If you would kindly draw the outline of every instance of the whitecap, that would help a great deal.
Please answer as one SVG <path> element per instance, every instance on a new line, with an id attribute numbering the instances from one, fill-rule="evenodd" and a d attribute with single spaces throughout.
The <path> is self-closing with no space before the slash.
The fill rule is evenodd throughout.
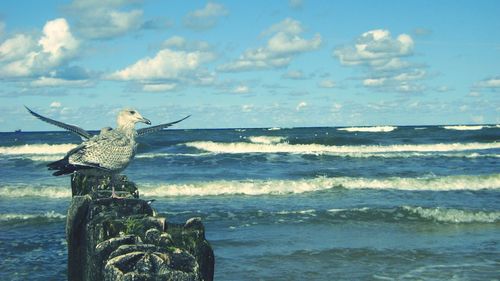
<path id="1" fill-rule="evenodd" d="M 451 130 L 467 131 L 472 130 L 480 130 L 484 128 L 484 126 L 480 125 L 452 125 L 448 126 L 443 126 L 444 129 Z"/>
<path id="2" fill-rule="evenodd" d="M 64 154 L 78 145 L 75 144 L 25 144 L 27 145 L 13 146 L 6 146 L 0 147 L 0 154 L 11 155 L 20 155 L 24 154 L 35 155 L 43 155 Z"/>
<path id="3" fill-rule="evenodd" d="M 150 184 L 143 184 L 140 191 L 146 196 L 157 197 L 180 196 L 204 196 L 227 195 L 272 195 L 295 194 L 327 190 L 334 188 L 359 189 L 379 189 L 384 190 L 389 189 L 415 191 L 425 190 L 432 191 L 467 190 L 500 189 L 500 174 L 492 174 L 494 175 L 476 176 L 467 176 L 469 175 L 438 177 L 406 178 L 394 177 L 373 179 L 358 177 L 321 177 L 310 179 L 288 180 L 239 180 L 229 181 L 225 180 L 168 184 L 164 183 Z"/>
<path id="4" fill-rule="evenodd" d="M 273 136 L 251 136 L 247 139 L 253 143 L 266 144 L 274 144 L 282 142 L 287 139 L 285 137 Z"/>
<path id="5" fill-rule="evenodd" d="M 437 222 L 448 223 L 491 223 L 495 222 L 500 221 L 500 212 L 498 211 L 489 212 L 485 211 L 478 211 L 466 210 L 442 208 L 440 207 L 432 208 L 416 207 L 404 206 L 403 209 L 409 212 L 417 215 L 424 219 L 432 220 Z"/>
<path id="6" fill-rule="evenodd" d="M 47 211 L 49 212 L 34 214 L 30 214 L 10 213 L 6 213 L 0 214 L 0 222 L 19 221 L 35 220 L 40 219 L 65 219 L 66 215 L 58 213 L 54 211 Z"/>
<path id="7" fill-rule="evenodd" d="M 233 154 L 242 153 L 283 153 L 306 154 L 313 154 L 318 155 L 320 154 L 341 155 L 351 156 L 369 153 L 409 153 L 446 152 L 450 152 L 474 150 L 496 149 L 500 148 L 500 142 L 484 143 L 450 143 L 428 144 L 419 144 L 381 145 L 340 146 L 332 146 L 317 144 L 303 144 L 273 143 L 271 144 L 261 143 L 233 142 L 229 143 L 208 141 L 187 142 L 184 145 L 208 152 L 219 153 L 229 153 Z"/>
<path id="8" fill-rule="evenodd" d="M 394 126 L 374 126 L 372 127 L 354 127 L 338 128 L 337 130 L 341 131 L 354 132 L 390 132 L 398 128 Z"/>

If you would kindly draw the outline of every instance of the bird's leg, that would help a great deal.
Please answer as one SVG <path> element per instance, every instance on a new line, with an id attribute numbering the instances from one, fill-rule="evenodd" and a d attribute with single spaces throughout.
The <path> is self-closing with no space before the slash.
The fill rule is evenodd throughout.
<path id="1" fill-rule="evenodd" d="M 111 198 L 121 199 L 125 197 L 121 197 L 116 194 L 115 189 L 115 184 L 116 178 L 115 180 L 115 175 L 113 175 L 115 174 L 111 175 L 111 183 L 112 191 Z"/>

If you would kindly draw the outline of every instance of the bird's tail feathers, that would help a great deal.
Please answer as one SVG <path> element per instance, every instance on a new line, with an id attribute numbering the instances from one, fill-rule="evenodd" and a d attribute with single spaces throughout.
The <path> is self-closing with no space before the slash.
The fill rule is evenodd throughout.
<path id="1" fill-rule="evenodd" d="M 55 176 L 58 176 L 63 175 L 70 174 L 77 170 L 77 166 L 73 165 L 69 163 L 68 158 L 63 158 L 63 159 L 47 164 L 48 169 L 51 170 L 58 170 L 52 174 Z"/>

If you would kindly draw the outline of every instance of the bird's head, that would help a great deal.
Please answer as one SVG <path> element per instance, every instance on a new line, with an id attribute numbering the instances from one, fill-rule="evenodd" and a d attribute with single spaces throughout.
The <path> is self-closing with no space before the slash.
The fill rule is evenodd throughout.
<path id="1" fill-rule="evenodd" d="M 142 116 L 137 110 L 131 109 L 124 109 L 119 112 L 117 119 L 117 123 L 118 127 L 125 128 L 133 128 L 136 123 L 141 122 L 149 125 L 151 124 L 150 120 L 147 119 Z"/>

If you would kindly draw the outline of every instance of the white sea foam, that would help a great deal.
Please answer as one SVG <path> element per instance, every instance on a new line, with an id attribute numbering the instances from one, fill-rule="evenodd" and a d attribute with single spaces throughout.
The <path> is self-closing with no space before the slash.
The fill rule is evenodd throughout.
<path id="1" fill-rule="evenodd" d="M 386 145 L 388 146 L 376 145 L 346 146 L 331 146 L 316 144 L 299 144 L 277 143 L 272 144 L 239 142 L 227 143 L 209 141 L 188 142 L 185 145 L 209 152 L 218 153 L 284 153 L 307 154 L 326 154 L 339 155 L 346 154 L 350 156 L 369 153 L 378 153 L 425 152 L 447 152 L 476 150 L 495 149 L 500 148 L 500 142 L 484 143 L 454 143 L 397 145 Z"/>
<path id="2" fill-rule="evenodd" d="M 486 126 L 478 125 L 455 125 L 451 126 L 443 126 L 444 129 L 451 130 L 467 131 L 472 130 L 480 130 L 484 128 Z"/>
<path id="3" fill-rule="evenodd" d="M 37 197 L 60 198 L 66 198 L 71 197 L 71 191 L 69 187 L 60 187 L 52 186 L 40 187 L 36 186 L 22 185 L 17 186 L 11 185 L 13 186 L 8 186 L 0 187 L 0 199 L 5 197 L 9 198 L 26 197 Z"/>
<path id="4" fill-rule="evenodd" d="M 148 153 L 138 154 L 134 157 L 139 159 L 160 158 L 179 157 L 179 156 L 186 157 L 200 157 L 209 155 L 213 155 L 215 153 L 207 152 L 205 153 Z"/>
<path id="5" fill-rule="evenodd" d="M 326 190 L 334 188 L 359 189 L 372 189 L 421 190 L 439 191 L 458 190 L 500 189 L 500 174 L 479 176 L 455 176 L 420 178 L 405 178 L 393 177 L 378 179 L 347 177 L 321 177 L 309 179 L 289 180 L 235 180 L 231 181 L 225 180 L 167 184 L 169 183 L 141 183 L 139 187 L 143 195 L 151 197 L 186 196 L 239 195 L 271 195 L 294 194 Z M 21 185 L 17 186 L 8 186 L 0 187 L 0 198 L 33 197 L 66 198 L 71 197 L 71 191 L 67 186 L 61 187 L 54 186 L 40 187 Z"/>
<path id="6" fill-rule="evenodd" d="M 320 177 L 312 179 L 288 180 L 256 180 L 234 181 L 222 181 L 199 182 L 180 184 L 150 184 L 142 185 L 141 192 L 147 196 L 155 196 L 159 197 L 172 196 L 197 196 L 230 195 L 238 194 L 247 195 L 266 195 L 295 194 L 332 189 L 333 188 L 362 189 L 385 189 L 408 190 L 426 190 L 437 191 L 462 190 L 500 189 L 500 174 L 483 176 L 455 176 L 424 178 L 403 178 L 395 177 L 379 179 L 344 177 Z"/>
<path id="7" fill-rule="evenodd" d="M 62 219 L 66 218 L 66 216 L 62 214 L 54 212 L 55 211 L 50 211 L 48 212 L 36 214 L 26 214 L 12 213 L 8 213 L 0 214 L 0 222 L 19 221 L 33 220 L 40 219 Z"/>
<path id="8" fill-rule="evenodd" d="M 27 145 L 13 146 L 6 146 L 0 147 L 0 154 L 9 155 L 20 155 L 24 154 L 37 155 L 43 155 L 64 154 L 78 145 L 75 144 L 52 144 L 54 145 L 46 144 L 25 144 Z"/>
<path id="9" fill-rule="evenodd" d="M 491 223 L 500 221 L 500 212 L 498 211 L 489 212 L 483 211 L 472 211 L 456 209 L 451 209 L 436 207 L 438 208 L 434 208 L 412 207 L 406 206 L 402 208 L 411 213 L 418 215 L 424 219 L 428 219 L 439 222 L 448 223 Z"/>
<path id="10" fill-rule="evenodd" d="M 372 127 L 354 127 L 338 128 L 337 130 L 341 131 L 354 132 L 390 132 L 398 128 L 394 126 L 374 126 Z"/>
<path id="11" fill-rule="evenodd" d="M 272 127 L 267 129 L 269 131 L 277 131 L 282 129 L 278 127 Z"/>
<path id="12" fill-rule="evenodd" d="M 273 136 L 251 136 L 247 138 L 253 143 L 266 144 L 274 144 L 282 142 L 287 139 L 285 137 Z"/>

